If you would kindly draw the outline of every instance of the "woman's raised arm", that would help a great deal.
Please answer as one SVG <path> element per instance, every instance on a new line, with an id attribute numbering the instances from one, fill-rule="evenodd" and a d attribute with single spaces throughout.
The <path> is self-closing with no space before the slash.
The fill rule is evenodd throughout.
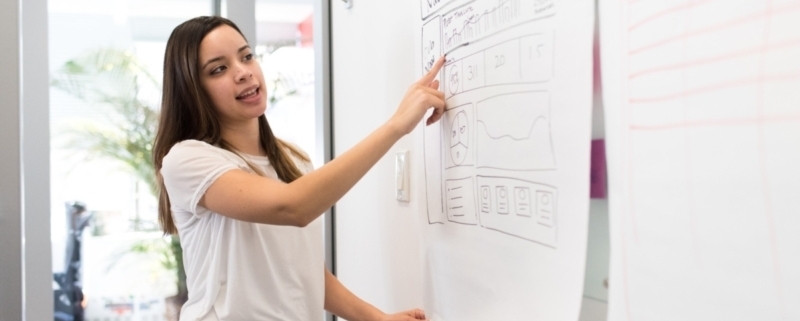
<path id="1" fill-rule="evenodd" d="M 352 148 L 320 168 L 301 177 L 289 184 L 273 179 L 252 174 L 239 170 L 232 170 L 220 176 L 207 190 L 199 204 L 212 211 L 235 219 L 252 222 L 280 225 L 304 226 L 313 221 L 337 201 L 358 182 L 375 163 L 403 136 L 411 132 L 421 120 L 429 108 L 434 108 L 433 114 L 425 123 L 429 125 L 441 118 L 445 108 L 444 94 L 438 90 L 439 82 L 434 79 L 445 62 L 442 56 L 426 75 L 411 85 L 395 113 L 389 120 Z"/>

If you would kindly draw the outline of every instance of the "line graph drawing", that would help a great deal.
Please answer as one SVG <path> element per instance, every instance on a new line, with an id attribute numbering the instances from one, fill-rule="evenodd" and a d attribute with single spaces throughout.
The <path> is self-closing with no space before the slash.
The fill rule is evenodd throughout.
<path id="1" fill-rule="evenodd" d="M 555 248 L 557 244 L 557 216 L 556 205 L 557 189 L 552 186 L 511 177 L 488 176 L 477 175 L 479 206 L 480 225 L 485 228 Z"/>
<path id="2" fill-rule="evenodd" d="M 477 120 L 476 139 L 477 151 L 476 162 L 478 168 L 491 168 L 522 171 L 551 170 L 557 169 L 550 125 L 549 96 L 548 92 L 522 92 L 495 96 L 481 101 L 477 103 Z M 511 122 L 505 115 L 516 115 Z"/>

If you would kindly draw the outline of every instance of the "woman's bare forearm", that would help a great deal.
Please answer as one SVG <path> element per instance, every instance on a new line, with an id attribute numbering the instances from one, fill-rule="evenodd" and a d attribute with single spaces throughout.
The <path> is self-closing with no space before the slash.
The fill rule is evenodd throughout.
<path id="1" fill-rule="evenodd" d="M 301 217 L 301 222 L 310 223 L 329 208 L 354 186 L 388 151 L 404 134 L 391 126 L 391 122 L 387 122 L 349 150 L 318 169 L 301 177 L 287 186 L 291 190 L 288 194 L 295 198 L 294 200 L 296 215 Z"/>
<path id="2" fill-rule="evenodd" d="M 325 272 L 325 296 L 324 309 L 339 317 L 352 321 L 365 321 L 380 320 L 385 314 L 377 308 L 362 300 L 356 296 L 341 284 L 341 282 L 326 269 Z"/>

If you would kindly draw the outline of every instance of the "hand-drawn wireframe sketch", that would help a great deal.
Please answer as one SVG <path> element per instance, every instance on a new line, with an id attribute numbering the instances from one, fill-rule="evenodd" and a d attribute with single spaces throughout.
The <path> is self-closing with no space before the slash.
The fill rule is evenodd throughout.
<path id="1" fill-rule="evenodd" d="M 436 12 L 443 7 L 448 3 L 454 0 L 420 0 L 421 6 L 420 4 L 422 20 L 427 18 L 427 17 Z"/>
<path id="2" fill-rule="evenodd" d="M 463 58 L 449 60 L 445 71 L 447 75 L 444 79 L 445 95 L 448 99 L 458 94 L 489 86 L 494 86 L 510 84 L 536 83 L 549 81 L 552 77 L 553 69 L 553 47 L 554 35 L 553 31 L 544 33 L 530 34 L 495 44 L 485 49 L 473 53 Z M 427 57 L 428 61 L 426 65 L 430 63 L 431 58 Z"/>
<path id="3" fill-rule="evenodd" d="M 554 40 L 554 32 L 537 34 L 520 37 L 520 74 L 522 82 L 541 82 L 550 80 L 553 74 L 553 58 L 554 52 L 553 48 Z"/>
<path id="4" fill-rule="evenodd" d="M 556 203 L 557 191 L 555 187 L 509 177 L 490 177 L 477 175 L 477 180 L 480 209 L 480 222 L 483 227 L 555 248 L 556 244 Z"/>
<path id="5" fill-rule="evenodd" d="M 512 0 L 490 1 L 483 0 L 471 3 L 460 7 L 447 13 L 442 16 L 442 34 L 443 50 L 445 54 L 461 47 L 516 26 L 539 19 L 550 17 L 555 14 L 554 0 Z"/>
<path id="6" fill-rule="evenodd" d="M 462 90 L 461 85 L 461 78 L 462 66 L 460 62 L 455 62 L 445 67 L 445 76 L 444 85 L 446 89 L 446 98 L 451 97 Z"/>
<path id="7" fill-rule="evenodd" d="M 477 167 L 493 168 L 511 170 L 555 170 L 556 166 L 550 129 L 549 93 L 545 92 L 523 92 L 500 95 L 483 100 L 477 103 Z M 516 115 L 510 119 L 505 115 Z"/>
<path id="8" fill-rule="evenodd" d="M 521 34 L 517 32 L 503 36 L 505 30 L 555 15 L 554 1 L 475 0 L 443 13 L 425 15 L 425 7 L 436 3 L 423 3 L 423 16 L 430 16 L 422 26 L 422 69 L 425 73 L 442 53 L 450 53 L 441 73 L 441 81 L 448 105 L 455 106 L 447 109 L 439 126 L 424 129 L 426 168 L 426 199 L 428 203 L 428 223 L 433 224 L 456 223 L 481 226 L 488 229 L 554 248 L 556 243 L 556 207 L 552 205 L 544 216 L 537 212 L 537 203 L 520 201 L 523 195 L 531 200 L 541 195 L 545 198 L 555 195 L 555 187 L 541 188 L 549 184 L 533 182 L 530 173 L 557 170 L 551 129 L 550 110 L 550 94 L 546 91 L 504 91 L 502 86 L 550 82 L 554 73 L 554 30 L 534 30 Z M 528 183 L 514 185 L 494 183 L 491 192 L 473 184 L 478 177 L 506 177 L 511 180 L 518 179 L 520 174 Z M 484 215 L 489 213 L 500 215 L 515 213 L 512 218 L 504 220 Z M 489 192 L 495 197 L 485 199 L 480 197 Z"/>
<path id="9" fill-rule="evenodd" d="M 438 123 L 422 127 L 425 200 L 427 222 L 421 229 L 425 282 L 425 303 L 437 320 L 523 320 L 533 318 L 551 320 L 572 320 L 577 319 L 583 287 L 589 206 L 589 183 L 592 94 L 592 45 L 595 14 L 593 1 L 519 0 L 420 0 L 422 17 L 416 25 L 417 70 L 427 72 L 438 58 L 444 55 L 447 59 L 437 76 L 447 107 Z M 500 293 L 506 299 L 487 305 L 483 293 Z"/>
<path id="10" fill-rule="evenodd" d="M 466 166 L 475 164 L 475 148 L 470 148 L 470 146 L 474 146 L 473 141 L 474 133 L 473 126 L 474 120 L 472 104 L 467 104 L 447 110 L 445 113 L 442 125 L 447 136 L 444 137 L 448 151 L 445 156 L 446 157 L 445 168 L 450 168 L 456 166 Z"/>
<path id="11" fill-rule="evenodd" d="M 424 24 L 422 30 L 422 42 L 423 44 L 421 50 L 423 65 L 422 70 L 423 74 L 427 73 L 436 61 L 442 54 L 441 49 L 441 16 L 435 16 Z"/>
<path id="12" fill-rule="evenodd" d="M 451 141 L 450 143 L 451 157 L 454 163 L 458 165 L 462 165 L 466 157 L 467 151 L 469 147 L 469 126 L 468 119 L 465 112 L 462 111 L 457 114 L 451 122 L 450 133 L 449 137 Z"/>
<path id="13" fill-rule="evenodd" d="M 474 192 L 474 177 L 468 177 L 460 179 L 450 179 L 445 181 L 447 217 L 449 221 L 457 223 L 473 225 L 477 224 L 477 214 L 475 209 Z"/>

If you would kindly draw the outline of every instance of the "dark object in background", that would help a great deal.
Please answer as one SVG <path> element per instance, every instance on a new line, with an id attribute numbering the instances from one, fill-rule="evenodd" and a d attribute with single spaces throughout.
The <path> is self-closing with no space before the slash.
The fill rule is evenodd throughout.
<path id="1" fill-rule="evenodd" d="M 606 164 L 605 145 L 603 139 L 598 139 L 596 140 L 592 140 L 591 145 L 591 159 L 590 182 L 590 198 L 602 199 L 606 198 L 607 194 L 606 169 Z"/>
<path id="2" fill-rule="evenodd" d="M 91 214 L 86 214 L 86 205 L 80 202 L 67 202 L 66 206 L 67 226 L 68 230 L 64 272 L 53 274 L 54 281 L 58 284 L 58 288 L 54 290 L 54 319 L 57 321 L 84 321 L 84 308 L 82 304 L 84 298 L 81 286 L 81 250 L 82 232 L 84 228 L 88 226 L 92 216 Z"/>

